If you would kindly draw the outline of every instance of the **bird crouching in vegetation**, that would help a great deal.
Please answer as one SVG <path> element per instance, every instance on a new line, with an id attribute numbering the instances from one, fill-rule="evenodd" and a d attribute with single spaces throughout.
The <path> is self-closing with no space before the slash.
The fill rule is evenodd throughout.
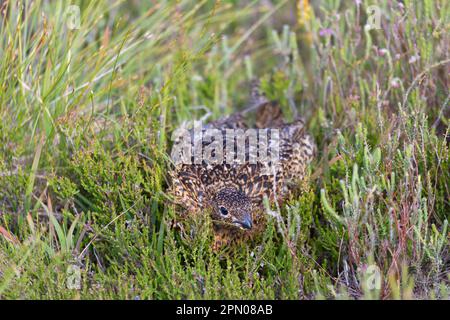
<path id="1" fill-rule="evenodd" d="M 252 96 L 253 106 L 242 112 L 239 112 L 190 130 L 184 130 L 184 145 L 179 135 L 175 140 L 172 150 L 172 157 L 179 154 L 182 149 L 188 153 L 183 162 L 173 163 L 170 170 L 171 186 L 169 191 L 176 203 L 183 208 L 180 216 L 204 214 L 209 214 L 212 219 L 215 239 L 213 246 L 215 250 L 243 239 L 248 239 L 261 232 L 265 225 L 263 200 L 266 196 L 270 203 L 276 202 L 280 203 L 288 199 L 300 180 L 307 178 L 307 167 L 315 155 L 315 145 L 311 136 L 306 133 L 303 119 L 299 118 L 289 124 L 284 121 L 281 109 L 277 102 L 267 100 L 257 89 L 253 89 Z M 248 110 L 255 111 L 256 117 L 254 127 L 250 128 L 245 120 L 244 115 Z M 269 149 L 270 156 L 263 159 L 257 157 L 262 153 L 261 147 Z M 208 161 L 204 156 L 213 149 L 211 153 L 215 161 Z M 197 160 L 193 154 L 197 151 L 202 158 Z M 236 161 L 240 150 L 242 150 L 241 161 Z M 213 138 L 206 137 L 210 131 L 214 132 Z M 253 132 L 253 142 L 249 137 Z"/>

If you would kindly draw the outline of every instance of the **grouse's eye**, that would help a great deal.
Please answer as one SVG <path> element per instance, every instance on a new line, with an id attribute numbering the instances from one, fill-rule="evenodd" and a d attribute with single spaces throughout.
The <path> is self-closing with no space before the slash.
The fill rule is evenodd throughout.
<path id="1" fill-rule="evenodd" d="M 228 210 L 224 207 L 220 207 L 220 210 L 221 214 L 225 216 L 228 215 Z"/>

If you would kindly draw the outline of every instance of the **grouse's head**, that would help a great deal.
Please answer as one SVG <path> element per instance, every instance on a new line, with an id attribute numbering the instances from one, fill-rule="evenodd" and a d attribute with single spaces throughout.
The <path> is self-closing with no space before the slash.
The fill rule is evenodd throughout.
<path id="1" fill-rule="evenodd" d="M 252 229 L 252 204 L 249 198 L 242 192 L 233 188 L 225 188 L 217 192 L 212 201 L 212 217 L 216 221 L 235 226 L 242 229 Z"/>

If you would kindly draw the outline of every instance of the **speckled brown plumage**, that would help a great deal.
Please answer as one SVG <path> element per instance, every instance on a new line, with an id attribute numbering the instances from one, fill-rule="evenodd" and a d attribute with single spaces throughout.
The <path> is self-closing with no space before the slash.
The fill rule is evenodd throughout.
<path id="1" fill-rule="evenodd" d="M 281 202 L 289 197 L 299 180 L 305 178 L 307 165 L 313 158 L 315 147 L 313 140 L 305 131 L 303 120 L 299 118 L 291 123 L 284 123 L 281 110 L 277 103 L 259 99 L 256 111 L 256 128 L 278 128 L 280 133 L 280 151 L 279 166 L 273 166 L 268 171 L 266 166 L 259 162 L 255 163 L 231 164 L 224 163 L 209 165 L 204 162 L 200 164 L 179 164 L 173 167 L 170 172 L 172 184 L 170 191 L 177 203 L 185 209 L 183 214 L 210 214 L 213 221 L 216 249 L 240 239 L 251 237 L 263 230 L 265 223 L 263 204 L 264 197 L 268 197 L 270 202 L 276 201 Z M 207 124 L 204 128 L 215 128 L 223 131 L 227 128 L 246 129 L 247 125 L 242 114 L 237 113 L 227 117 Z"/>

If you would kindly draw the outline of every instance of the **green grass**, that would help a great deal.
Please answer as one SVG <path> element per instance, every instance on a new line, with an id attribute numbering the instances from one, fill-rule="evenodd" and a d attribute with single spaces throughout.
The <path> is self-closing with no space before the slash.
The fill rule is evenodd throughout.
<path id="1" fill-rule="evenodd" d="M 404 1 L 403 7 L 391 1 L 377 1 L 382 14 L 380 29 L 367 31 L 364 26 L 368 18 L 366 8 L 373 2 L 316 1 L 306 14 L 294 14 L 297 5 L 292 1 L 164 1 L 154 6 L 144 1 L 75 1 L 81 12 L 79 29 L 68 28 L 70 1 L 36 1 L 5 1 L 0 11 L 0 272 L 0 299 L 242 299 L 380 299 L 449 299 L 450 289 L 450 260 L 448 220 L 450 211 L 449 102 L 449 48 L 450 6 L 447 1 Z M 172 132 L 177 126 L 210 113 L 210 120 L 243 108 L 248 98 L 248 85 L 252 77 L 260 78 L 266 95 L 280 101 L 287 119 L 298 113 L 305 117 L 318 146 L 318 156 L 311 166 L 312 180 L 282 209 L 271 208 L 268 228 L 256 241 L 219 253 L 212 252 L 211 221 L 207 218 L 186 222 L 183 231 L 171 226 L 177 214 L 166 193 L 168 161 Z M 81 288 L 68 289 L 75 265 L 81 272 Z"/>

